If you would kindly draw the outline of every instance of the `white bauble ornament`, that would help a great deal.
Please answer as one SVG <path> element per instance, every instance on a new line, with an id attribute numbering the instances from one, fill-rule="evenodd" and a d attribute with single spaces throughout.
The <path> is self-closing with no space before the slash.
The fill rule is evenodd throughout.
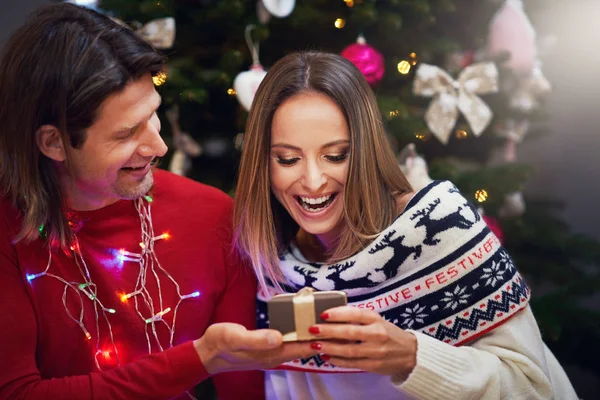
<path id="1" fill-rule="evenodd" d="M 233 87 L 236 92 L 236 96 L 243 108 L 247 111 L 249 111 L 255 94 L 259 86 L 266 74 L 266 72 L 260 64 L 255 64 L 251 66 L 250 70 L 239 73 L 234 80 Z"/>
<path id="2" fill-rule="evenodd" d="M 428 165 L 424 158 L 417 154 L 414 143 L 410 143 L 401 151 L 398 157 L 398 162 L 403 173 L 411 185 L 414 191 L 419 191 L 433 181 L 428 174 Z"/>
<path id="3" fill-rule="evenodd" d="M 499 209 L 498 215 L 502 218 L 508 218 L 519 217 L 525 213 L 526 207 L 522 192 L 518 191 L 519 192 L 513 192 L 507 195 L 506 195 L 503 206 Z"/>
<path id="4" fill-rule="evenodd" d="M 295 6 L 295 0 L 261 0 L 266 10 L 275 17 L 282 18 L 286 17 L 291 14 Z"/>

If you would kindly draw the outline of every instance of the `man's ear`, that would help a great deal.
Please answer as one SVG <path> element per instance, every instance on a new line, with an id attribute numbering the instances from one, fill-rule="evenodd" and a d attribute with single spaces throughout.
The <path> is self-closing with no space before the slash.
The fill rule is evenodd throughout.
<path id="1" fill-rule="evenodd" d="M 66 160 L 66 152 L 60 131 L 54 125 L 42 125 L 36 132 L 36 143 L 42 154 L 43 154 L 52 160 L 62 162 Z"/>

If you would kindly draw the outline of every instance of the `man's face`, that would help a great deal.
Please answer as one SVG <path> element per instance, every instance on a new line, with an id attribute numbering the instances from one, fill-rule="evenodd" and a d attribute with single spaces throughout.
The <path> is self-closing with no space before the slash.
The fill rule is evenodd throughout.
<path id="1" fill-rule="evenodd" d="M 168 148 L 160 136 L 161 125 L 156 113 L 162 99 L 155 90 L 150 74 L 128 84 L 123 91 L 111 95 L 100 106 L 97 119 L 87 130 L 85 140 L 82 146 L 76 150 L 66 143 L 67 155 L 66 168 L 61 168 L 59 173 L 61 185 L 66 192 L 70 207 L 76 210 L 92 210 L 104 207 L 121 199 L 133 199 L 144 195 L 153 185 L 151 163 L 155 157 L 162 157 Z"/>

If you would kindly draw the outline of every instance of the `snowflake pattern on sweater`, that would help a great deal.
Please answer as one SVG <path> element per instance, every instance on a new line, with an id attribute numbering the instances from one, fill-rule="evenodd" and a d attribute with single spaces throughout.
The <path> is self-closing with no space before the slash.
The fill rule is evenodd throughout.
<path id="1" fill-rule="evenodd" d="M 350 258 L 331 265 L 307 262 L 293 245 L 282 255 L 280 266 L 289 282 L 284 288 L 289 294 L 307 286 L 319 290 L 342 290 L 347 293 L 349 305 L 376 311 L 386 320 L 401 328 L 418 331 L 454 346 L 465 344 L 505 322 L 528 304 L 530 292 L 526 284 L 517 271 L 511 258 L 471 204 L 462 196 L 454 185 L 447 181 L 434 181 L 416 194 L 408 203 L 404 212 L 367 247 Z M 356 370 L 335 367 L 316 356 L 284 364 L 278 368 L 315 372 L 360 372 Z M 258 328 L 268 327 L 266 294 L 259 290 L 257 306 Z M 277 293 L 271 286 L 270 295 Z"/>

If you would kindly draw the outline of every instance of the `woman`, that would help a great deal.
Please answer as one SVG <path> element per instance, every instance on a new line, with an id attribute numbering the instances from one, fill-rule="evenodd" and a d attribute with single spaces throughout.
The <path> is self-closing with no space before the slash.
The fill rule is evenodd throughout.
<path id="1" fill-rule="evenodd" d="M 577 398 L 562 369 L 540 339 L 540 333 L 528 303 L 529 291 L 503 248 L 476 211 L 450 182 L 434 182 L 415 194 L 401 172 L 387 140 L 374 95 L 358 69 L 338 55 L 310 52 L 287 55 L 273 66 L 258 89 L 248 121 L 235 201 L 236 243 L 238 251 L 252 262 L 260 283 L 258 325 L 267 326 L 265 302 L 271 294 L 296 291 L 307 286 L 319 290 L 344 290 L 351 306 L 330 309 L 320 318 L 337 324 L 316 324 L 308 330 L 319 339 L 306 344 L 321 355 L 291 362 L 265 374 L 268 399 L 332 399 L 465 398 Z"/>

